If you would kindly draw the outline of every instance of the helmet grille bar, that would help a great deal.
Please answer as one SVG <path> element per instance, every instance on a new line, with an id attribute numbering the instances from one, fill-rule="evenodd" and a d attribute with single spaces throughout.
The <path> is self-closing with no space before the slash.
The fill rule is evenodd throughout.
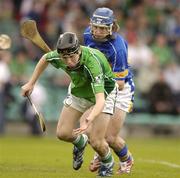
<path id="1" fill-rule="evenodd" d="M 109 19 L 109 17 L 102 16 L 98 15 L 93 15 L 93 17 L 95 17 L 105 19 Z"/>

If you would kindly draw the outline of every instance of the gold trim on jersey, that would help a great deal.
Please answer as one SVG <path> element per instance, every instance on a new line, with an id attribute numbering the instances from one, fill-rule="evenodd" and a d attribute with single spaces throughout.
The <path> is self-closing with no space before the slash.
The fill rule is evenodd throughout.
<path id="1" fill-rule="evenodd" d="M 127 69 L 122 72 L 114 72 L 115 76 L 115 77 L 119 78 L 123 78 L 127 76 L 128 74 L 128 69 Z"/>

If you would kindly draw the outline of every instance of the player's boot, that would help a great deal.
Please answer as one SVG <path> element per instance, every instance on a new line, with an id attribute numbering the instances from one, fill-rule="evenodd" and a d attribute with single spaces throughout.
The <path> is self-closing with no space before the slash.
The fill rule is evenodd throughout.
<path id="1" fill-rule="evenodd" d="M 100 158 L 98 154 L 96 152 L 93 159 L 90 163 L 89 168 L 89 170 L 92 172 L 94 172 L 98 170 L 101 164 Z"/>
<path id="2" fill-rule="evenodd" d="M 84 136 L 85 140 L 85 144 L 84 147 L 83 147 L 80 149 L 79 149 L 75 146 L 74 145 L 73 154 L 73 169 L 77 170 L 80 169 L 81 166 L 83 162 L 83 154 L 88 141 L 88 137 L 85 135 L 84 134 L 85 138 Z"/>
<path id="3" fill-rule="evenodd" d="M 133 163 L 134 165 L 134 160 L 132 156 L 133 155 L 130 155 L 130 159 L 126 160 L 128 161 L 120 162 L 120 167 L 118 171 L 117 170 L 117 174 L 130 174 L 130 173 L 132 169 Z"/>
<path id="4" fill-rule="evenodd" d="M 102 163 L 102 161 L 99 169 L 98 172 L 98 176 L 105 177 L 109 177 L 113 175 L 113 172 L 114 160 L 110 163 Z"/>

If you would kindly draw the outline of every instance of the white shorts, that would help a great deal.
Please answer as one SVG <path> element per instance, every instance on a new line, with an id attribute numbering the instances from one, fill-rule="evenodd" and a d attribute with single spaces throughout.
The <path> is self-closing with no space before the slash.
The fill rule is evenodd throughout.
<path id="1" fill-rule="evenodd" d="M 117 108 L 122 110 L 128 113 L 132 111 L 133 105 L 134 95 L 134 91 L 131 91 L 131 87 L 128 82 L 126 83 L 125 84 L 123 90 L 119 90 L 118 93 L 118 95 L 116 99 L 116 106 Z"/>
<path id="2" fill-rule="evenodd" d="M 83 98 L 80 98 L 75 96 L 70 93 L 70 90 L 68 90 L 68 96 L 66 97 L 64 101 L 64 105 L 67 107 L 71 106 L 73 108 L 83 113 L 92 106 L 95 104 Z M 112 92 L 108 95 L 106 99 L 104 108 L 102 112 L 109 114 L 113 115 L 112 114 L 114 113 L 116 100 L 118 91 L 117 85 Z"/>

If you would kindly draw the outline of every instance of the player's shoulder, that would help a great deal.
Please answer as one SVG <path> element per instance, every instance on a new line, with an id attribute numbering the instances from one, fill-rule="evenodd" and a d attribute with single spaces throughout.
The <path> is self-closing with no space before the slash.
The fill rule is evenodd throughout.
<path id="1" fill-rule="evenodd" d="M 97 49 L 85 46 L 81 46 L 82 51 L 82 55 L 84 59 L 85 58 L 92 60 L 92 58 L 94 58 L 98 57 L 103 58 L 104 56 L 104 54 L 100 51 Z"/>
<path id="2" fill-rule="evenodd" d="M 84 34 L 85 35 L 90 35 L 91 29 L 90 31 L 90 27 L 89 25 L 86 29 L 85 27 Z"/>
<path id="3" fill-rule="evenodd" d="M 127 48 L 128 47 L 128 43 L 126 39 L 121 35 L 119 33 L 115 33 L 113 34 L 114 36 L 114 40 L 111 40 L 111 41 L 115 47 L 116 48 L 125 48 L 123 47 Z"/>
<path id="4" fill-rule="evenodd" d="M 87 46 L 81 45 L 82 53 L 86 54 L 90 54 L 89 55 L 93 53 L 96 49 L 92 48 Z"/>
<path id="5" fill-rule="evenodd" d="M 83 35 L 85 39 L 86 38 L 91 38 L 91 32 L 90 27 L 87 27 L 84 31 Z"/>
<path id="6" fill-rule="evenodd" d="M 57 50 L 56 50 L 46 53 L 45 57 L 47 61 L 58 60 L 60 59 L 60 57 L 58 53 L 57 54 Z"/>
<path id="7" fill-rule="evenodd" d="M 85 46 L 81 45 L 82 50 L 85 52 L 92 54 L 97 53 L 101 53 L 100 50 L 87 46 Z"/>
<path id="8" fill-rule="evenodd" d="M 113 32 L 114 38 L 116 41 L 122 41 L 127 42 L 125 38 L 120 34 L 116 32 L 114 34 Z"/>

